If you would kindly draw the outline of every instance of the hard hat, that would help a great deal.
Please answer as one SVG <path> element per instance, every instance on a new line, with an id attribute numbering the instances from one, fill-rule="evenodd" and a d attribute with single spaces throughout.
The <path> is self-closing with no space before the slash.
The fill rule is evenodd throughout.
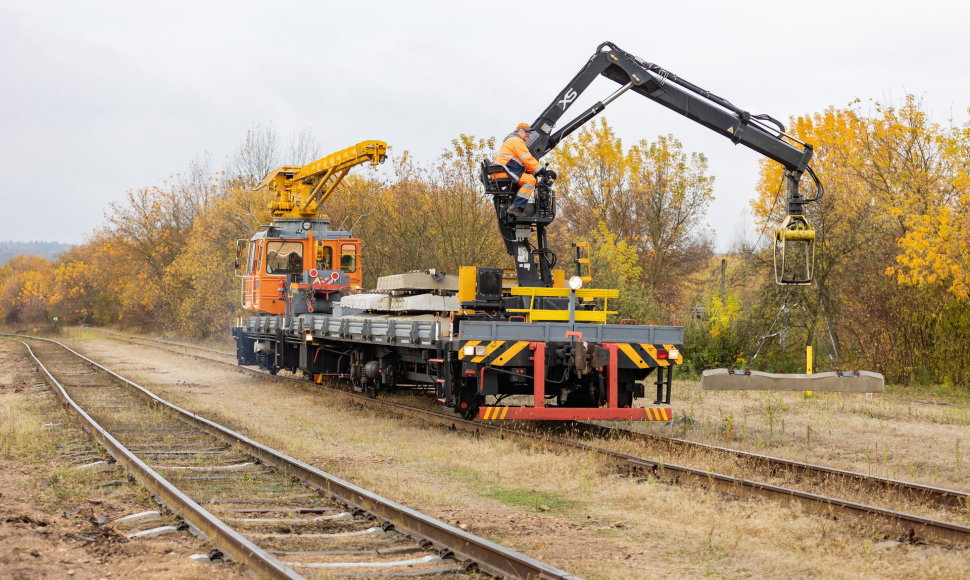
<path id="1" fill-rule="evenodd" d="M 524 130 L 527 132 L 531 132 L 534 130 L 533 129 L 529 124 L 525 123 L 519 123 L 516 128 L 516 131 L 520 130 Z"/>

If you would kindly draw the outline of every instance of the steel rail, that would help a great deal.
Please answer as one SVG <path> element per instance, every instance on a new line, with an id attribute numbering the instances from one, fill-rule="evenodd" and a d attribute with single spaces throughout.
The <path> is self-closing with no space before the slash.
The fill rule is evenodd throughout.
<path id="1" fill-rule="evenodd" d="M 765 467 L 789 470 L 796 474 L 809 477 L 835 477 L 861 485 L 869 485 L 893 492 L 915 500 L 927 501 L 937 507 L 948 509 L 967 509 L 970 505 L 970 494 L 960 491 L 917 483 L 870 475 L 848 470 L 782 458 L 677 438 L 635 431 L 618 427 L 610 427 L 583 422 L 582 426 L 584 430 L 606 437 L 618 436 L 641 441 L 667 445 L 671 447 L 696 450 L 733 456 Z"/>
<path id="2" fill-rule="evenodd" d="M 220 351 L 220 350 L 178 341 L 169 339 L 159 338 L 142 338 L 146 340 L 174 346 L 199 350 L 221 355 L 235 357 L 236 353 L 232 352 Z M 114 333 L 108 333 L 109 335 Z"/>
<path id="3" fill-rule="evenodd" d="M 832 467 L 756 453 L 677 438 L 635 431 L 619 427 L 607 426 L 584 422 L 576 422 L 584 430 L 602 437 L 625 437 L 653 443 L 665 444 L 670 446 L 734 456 L 773 469 L 788 470 L 799 475 L 810 477 L 836 477 L 862 485 L 873 486 L 916 500 L 927 501 L 937 507 L 948 509 L 970 509 L 970 493 L 956 490 L 878 476 Z M 170 344 L 170 341 L 153 338 L 135 337 L 140 340 Z M 232 357 L 232 353 L 203 348 L 201 349 Z M 200 357 L 206 360 L 211 360 L 243 368 L 236 364 Z M 186 353 L 179 353 L 188 356 L 199 356 Z"/>
<path id="4" fill-rule="evenodd" d="M 30 345 L 18 339 L 12 339 L 23 345 L 40 370 L 45 374 L 66 406 L 80 417 L 84 429 L 107 450 L 110 455 L 130 472 L 149 490 L 209 538 L 232 558 L 249 566 L 263 577 L 273 578 L 298 579 L 302 577 L 264 550 L 234 530 L 182 492 L 136 456 L 109 433 L 71 398 L 64 387 L 36 355 Z M 36 340 L 49 340 L 33 337 L 24 337 Z"/>
<path id="5" fill-rule="evenodd" d="M 300 479 L 310 486 L 390 522 L 397 530 L 417 540 L 427 540 L 437 548 L 452 552 L 459 559 L 474 562 L 483 571 L 494 576 L 548 580 L 557 579 L 572 579 L 576 577 L 525 555 L 430 517 L 416 510 L 392 501 L 266 446 L 243 435 L 162 399 L 147 389 L 63 344 L 49 339 L 29 337 L 36 340 L 43 340 L 57 344 L 81 359 L 129 385 L 147 398 L 177 413 L 180 419 L 226 442 L 237 445 L 247 453 L 291 476 Z"/>
<path id="6" fill-rule="evenodd" d="M 439 424 L 468 431 L 489 431 L 507 438 L 518 438 L 547 447 L 570 448 L 597 453 L 610 458 L 617 464 L 633 472 L 662 476 L 667 472 L 674 475 L 673 479 L 681 478 L 737 496 L 749 495 L 769 497 L 776 500 L 787 500 L 798 504 L 810 511 L 827 515 L 835 515 L 839 512 L 872 522 L 889 523 L 904 535 L 922 534 L 925 538 L 940 542 L 965 545 L 970 545 L 970 527 L 883 508 L 742 478 L 635 456 L 557 437 L 539 435 L 523 431 L 481 422 L 471 421 L 454 416 L 378 399 L 321 384 L 311 383 L 297 378 L 275 375 L 229 362 L 199 355 L 170 351 L 180 354 L 225 365 L 265 378 L 275 378 L 305 386 L 321 387 L 368 404 L 378 404 L 400 414 L 430 419 Z M 947 491 L 962 497 L 968 496 L 962 492 L 912 484 L 917 487 Z M 864 474 L 856 474 L 864 478 L 870 478 Z M 153 340 L 133 337 L 137 340 Z"/>

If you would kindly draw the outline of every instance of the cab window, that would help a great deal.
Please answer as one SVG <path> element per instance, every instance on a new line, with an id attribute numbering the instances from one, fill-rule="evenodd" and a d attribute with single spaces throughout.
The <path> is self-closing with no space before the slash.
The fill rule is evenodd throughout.
<path id="1" fill-rule="evenodd" d="M 256 259 L 256 252 L 257 244 L 254 242 L 250 242 L 248 245 L 248 256 L 245 274 L 250 276 L 253 272 Z"/>
<path id="2" fill-rule="evenodd" d="M 333 270 L 333 247 L 326 245 L 319 247 L 320 252 L 319 255 L 319 268 L 323 270 Z"/>
<path id="3" fill-rule="evenodd" d="M 340 269 L 345 272 L 352 273 L 356 271 L 356 246 L 353 244 L 343 244 L 341 248 Z"/>
<path id="4" fill-rule="evenodd" d="M 266 248 L 266 272 L 269 274 L 298 274 L 303 272 L 303 243 L 294 241 L 272 241 L 267 243 Z"/>

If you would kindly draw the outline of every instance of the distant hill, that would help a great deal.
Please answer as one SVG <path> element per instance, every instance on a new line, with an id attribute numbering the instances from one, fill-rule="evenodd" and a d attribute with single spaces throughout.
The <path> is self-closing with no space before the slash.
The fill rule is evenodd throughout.
<path id="1" fill-rule="evenodd" d="M 72 245 L 58 242 L 32 242 L 0 241 L 0 265 L 4 264 L 11 258 L 17 255 L 22 254 L 38 255 L 52 260 L 56 258 L 63 252 L 73 246 Z"/>

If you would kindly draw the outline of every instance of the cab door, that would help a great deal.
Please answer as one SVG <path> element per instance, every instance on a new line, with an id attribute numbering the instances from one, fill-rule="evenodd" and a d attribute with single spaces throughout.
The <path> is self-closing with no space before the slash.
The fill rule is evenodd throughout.
<path id="1" fill-rule="evenodd" d="M 281 284 L 286 284 L 288 275 L 300 275 L 304 270 L 305 240 L 279 239 L 269 239 L 261 241 L 260 259 L 257 272 L 258 286 L 255 291 L 256 309 L 260 311 L 275 314 L 283 314 L 285 310 L 285 300 L 279 298 L 279 291 Z"/>
<path id="2" fill-rule="evenodd" d="M 335 267 L 347 275 L 350 281 L 350 286 L 358 288 L 362 286 L 362 272 L 360 258 L 360 240 L 353 238 L 342 238 L 338 240 L 338 252 L 339 260 Z"/>
<path id="3" fill-rule="evenodd" d="M 257 291 L 259 284 L 258 274 L 259 270 L 259 264 L 262 246 L 262 240 L 249 240 L 246 265 L 243 275 L 243 294 L 242 298 L 243 308 L 247 310 L 258 310 L 257 301 Z"/>

